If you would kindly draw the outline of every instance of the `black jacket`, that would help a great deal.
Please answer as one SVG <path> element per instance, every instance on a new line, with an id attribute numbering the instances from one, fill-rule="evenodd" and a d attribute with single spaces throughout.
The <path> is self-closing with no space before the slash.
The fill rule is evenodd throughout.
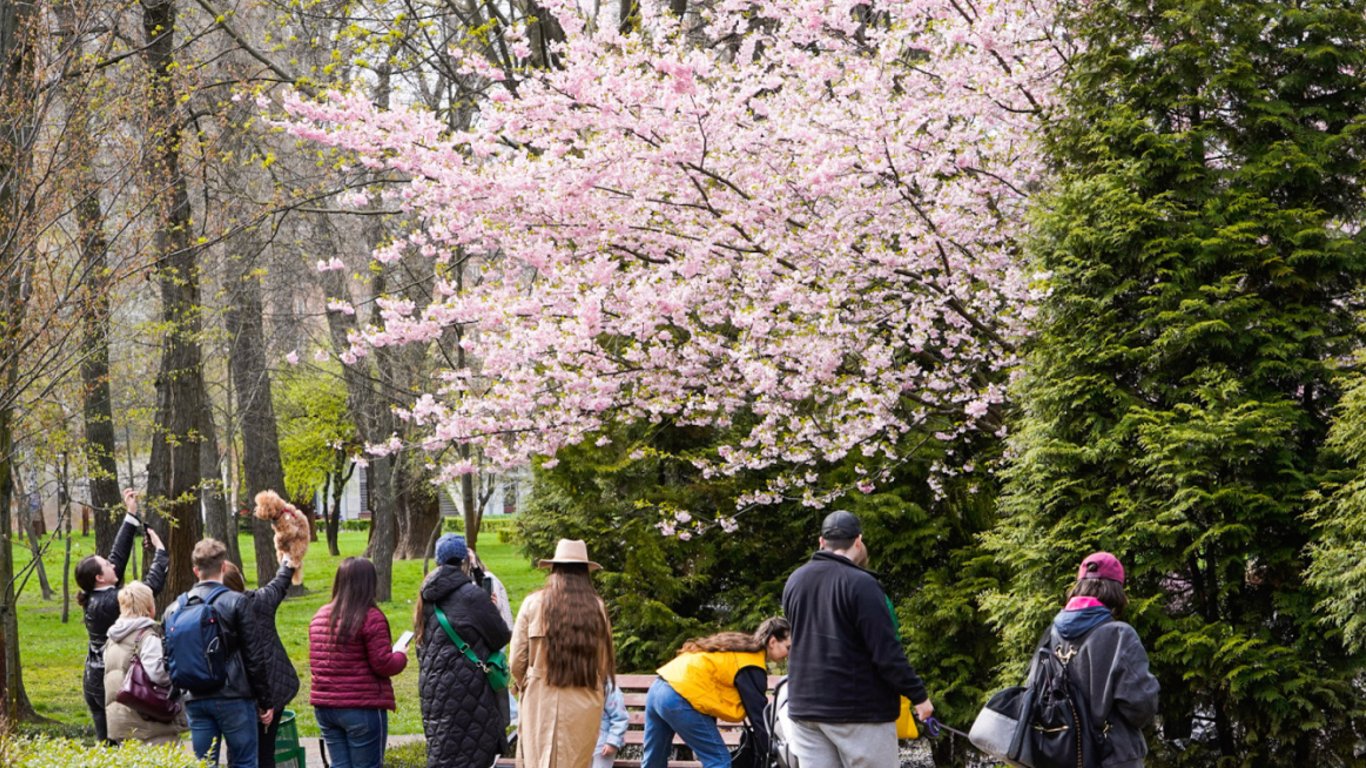
<path id="1" fill-rule="evenodd" d="M 102 670 L 104 666 L 103 657 L 109 629 L 121 614 L 117 597 L 135 538 L 136 526 L 126 520 L 118 530 L 108 559 L 114 569 L 118 581 L 117 586 L 89 593 L 84 606 L 84 624 L 89 636 L 87 668 Z M 155 595 L 160 593 L 166 582 L 168 566 L 168 556 L 165 550 L 157 550 L 143 580 Z M 102 673 L 100 685 L 102 691 Z"/>
<path id="2" fill-rule="evenodd" d="M 282 565 L 273 580 L 257 590 L 249 590 L 244 593 L 252 616 L 253 622 L 247 641 L 256 657 L 264 660 L 267 670 L 267 684 L 271 706 L 275 708 L 282 708 L 295 698 L 299 690 L 300 682 L 296 671 L 284 648 L 276 626 L 276 613 L 290 586 L 294 571 L 291 567 Z"/>
<path id="3" fill-rule="evenodd" d="M 839 555 L 820 550 L 790 576 L 783 592 L 783 610 L 792 626 L 792 643 L 788 664 L 789 715 L 795 719 L 837 723 L 871 723 L 895 721 L 900 713 L 900 695 L 918 703 L 928 698 L 925 685 L 908 662 L 896 632 L 886 598 L 875 576 Z"/>
<path id="4" fill-rule="evenodd" d="M 229 651 L 226 664 L 227 679 L 223 687 L 209 694 L 184 693 L 187 699 L 241 698 L 254 700 L 258 708 L 263 710 L 272 707 L 268 664 L 254 644 L 246 641 L 256 633 L 254 617 L 246 594 L 228 590 L 216 599 L 213 604 L 221 620 Z M 200 581 L 187 594 L 205 598 L 222 583 Z M 167 625 L 179 607 L 179 597 L 167 608 L 162 623 Z"/>
<path id="5" fill-rule="evenodd" d="M 495 691 L 488 682 L 486 674 L 457 650 L 435 617 L 433 606 L 440 606 L 453 628 L 481 660 L 510 642 L 511 633 L 486 591 L 472 583 L 457 566 L 443 565 L 429 575 L 421 588 L 423 603 L 423 635 L 418 650 L 420 703 L 427 744 L 428 766 L 489 766 L 502 749 L 506 725 L 500 704 L 507 696 L 506 691 Z"/>

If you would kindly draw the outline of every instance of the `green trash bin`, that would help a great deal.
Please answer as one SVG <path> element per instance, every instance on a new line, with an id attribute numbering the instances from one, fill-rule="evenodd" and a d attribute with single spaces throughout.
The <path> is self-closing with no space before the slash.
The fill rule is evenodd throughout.
<path id="1" fill-rule="evenodd" d="M 304 747 L 297 747 L 291 749 L 281 750 L 277 750 L 275 757 L 276 768 L 306 768 L 307 764 L 306 753 Z"/>
<path id="2" fill-rule="evenodd" d="M 298 749 L 300 745 L 299 740 L 295 712 L 286 708 L 282 713 L 275 741 L 275 750 L 277 754 L 284 751 Z"/>

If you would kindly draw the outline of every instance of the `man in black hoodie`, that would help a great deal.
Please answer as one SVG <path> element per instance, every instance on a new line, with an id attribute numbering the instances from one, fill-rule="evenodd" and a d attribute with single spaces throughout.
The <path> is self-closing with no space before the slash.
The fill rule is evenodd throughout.
<path id="1" fill-rule="evenodd" d="M 783 593 L 783 611 L 792 625 L 788 691 L 791 746 L 803 767 L 883 768 L 898 764 L 895 722 L 900 712 L 900 696 L 909 697 L 920 720 L 928 719 L 934 711 L 923 682 L 908 662 L 896 632 L 890 604 L 875 576 L 864 568 L 868 558 L 858 517 L 843 510 L 830 513 L 822 524 L 819 552 L 789 577 Z"/>

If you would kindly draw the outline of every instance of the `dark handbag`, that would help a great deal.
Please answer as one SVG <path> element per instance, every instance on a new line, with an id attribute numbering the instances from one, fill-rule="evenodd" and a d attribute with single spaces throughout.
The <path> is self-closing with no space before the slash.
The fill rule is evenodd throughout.
<path id="1" fill-rule="evenodd" d="M 732 768 L 769 768 L 771 764 L 771 758 L 761 754 L 757 738 L 752 727 L 747 722 L 741 726 L 741 735 L 738 744 L 730 750 Z"/>
<path id="2" fill-rule="evenodd" d="M 163 723 L 172 723 L 181 712 L 182 706 L 171 685 L 161 686 L 151 680 L 140 659 L 140 654 L 135 652 L 121 687 L 115 697 L 116 701 L 134 710 L 146 719 Z"/>
<path id="3" fill-rule="evenodd" d="M 472 649 L 453 628 L 441 608 L 433 605 L 435 616 L 443 629 L 452 642 L 463 655 L 485 673 L 490 684 L 496 691 L 505 690 L 508 686 L 510 674 L 506 653 L 500 650 L 494 652 L 485 660 L 479 659 Z"/>

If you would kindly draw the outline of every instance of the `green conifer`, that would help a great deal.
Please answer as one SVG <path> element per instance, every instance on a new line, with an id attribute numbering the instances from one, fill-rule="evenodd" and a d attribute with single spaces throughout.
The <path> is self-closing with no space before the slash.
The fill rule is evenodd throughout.
<path id="1" fill-rule="evenodd" d="M 986 544 L 1016 570 L 1011 586 L 988 601 L 1007 646 L 1021 659 L 1055 611 L 1082 555 L 1099 548 L 1117 553 L 1129 568 L 1130 619 L 1144 637 L 1162 685 L 1162 729 L 1151 765 L 1327 765 L 1327 756 L 1351 762 L 1358 661 L 1314 621 L 1315 596 L 1306 584 L 1306 551 L 1316 536 L 1308 496 L 1325 478 L 1321 451 L 1339 389 L 1337 367 L 1359 342 L 1352 316 L 1366 261 L 1362 232 L 1363 160 L 1366 156 L 1366 1 L 1109 0 L 1072 5 L 1066 25 L 1082 51 L 1069 62 L 1061 111 L 1048 138 L 1059 179 L 1038 210 L 1032 254 L 1052 284 L 1018 390 L 1021 411 L 1002 503 L 1003 520 Z"/>

